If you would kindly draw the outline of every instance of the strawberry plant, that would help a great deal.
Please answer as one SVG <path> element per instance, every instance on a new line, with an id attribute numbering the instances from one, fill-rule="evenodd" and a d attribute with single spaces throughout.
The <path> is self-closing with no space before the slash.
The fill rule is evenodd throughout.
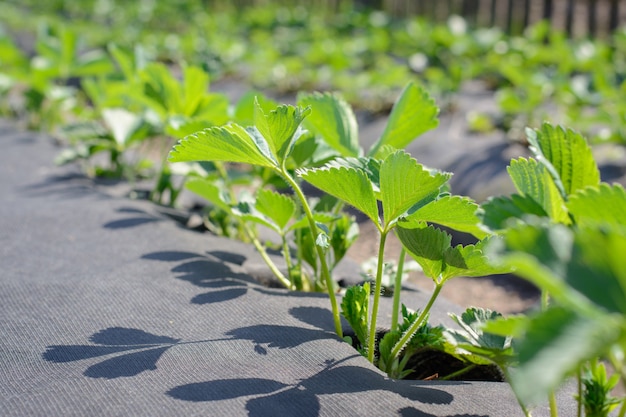
<path id="1" fill-rule="evenodd" d="M 557 412 L 553 391 L 571 375 L 580 377 L 589 362 L 595 376 L 585 378 L 579 385 L 579 401 L 586 407 L 604 410 L 600 415 L 617 404 L 605 387 L 616 385 L 613 379 L 610 383 L 602 377 L 595 361 L 601 359 L 608 361 L 613 367 L 618 378 L 625 382 L 626 370 L 624 360 L 626 325 L 626 288 L 619 260 L 626 248 L 626 192 L 622 186 L 601 183 L 599 172 L 590 148 L 583 137 L 573 131 L 545 124 L 540 130 L 527 130 L 534 158 L 513 160 L 508 170 L 519 193 L 508 197 L 495 197 L 484 204 L 482 216 L 485 224 L 503 236 L 487 248 L 494 264 L 513 269 L 515 273 L 537 285 L 543 292 L 541 311 L 525 316 L 510 318 L 488 326 L 487 330 L 514 336 L 519 339 L 515 349 L 516 371 L 511 376 L 512 387 L 522 403 L 533 404 L 548 395 L 554 416 Z M 626 414 L 626 399 L 622 398 L 620 416 Z"/>

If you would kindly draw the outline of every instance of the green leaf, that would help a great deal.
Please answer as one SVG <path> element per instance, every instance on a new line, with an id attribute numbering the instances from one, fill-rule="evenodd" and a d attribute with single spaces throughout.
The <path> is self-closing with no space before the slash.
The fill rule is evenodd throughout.
<path id="1" fill-rule="evenodd" d="M 564 283 L 564 278 L 566 271 L 564 265 L 571 256 L 571 247 L 573 240 L 571 233 L 565 226 L 558 226 L 549 229 L 527 224 L 523 224 L 507 230 L 502 239 L 494 239 L 486 248 L 487 255 L 493 264 L 514 268 L 516 274 L 528 280 L 550 294 L 554 298 L 562 303 L 576 303 L 578 300 L 568 300 L 571 295 Z"/>
<path id="2" fill-rule="evenodd" d="M 416 138 L 426 132 L 437 127 L 439 123 L 438 118 L 439 110 L 434 101 L 425 90 L 413 83 L 409 83 L 404 89 L 397 101 L 395 103 L 390 114 L 386 127 L 382 135 L 369 151 L 370 156 L 377 157 L 381 147 L 385 145 L 390 145 L 399 149 L 403 149 Z"/>
<path id="3" fill-rule="evenodd" d="M 607 311 L 626 315 L 626 268 L 624 268 L 624 256 L 626 252 L 626 235 L 623 229 L 616 229 L 608 230 L 588 228 L 583 228 L 576 231 L 570 260 L 567 265 L 566 280 L 569 285 L 600 307 Z"/>
<path id="4" fill-rule="evenodd" d="M 601 357 L 608 351 L 609 347 L 623 337 L 623 330 L 611 316 L 587 316 L 559 307 L 552 307 L 531 319 L 525 335 L 517 346 L 519 368 L 511 373 L 511 384 L 518 397 L 525 403 L 534 404 L 544 401 L 550 391 L 554 390 L 580 367 L 582 363 L 594 358 Z"/>
<path id="5" fill-rule="evenodd" d="M 404 228 L 410 228 L 424 222 L 434 223 L 463 232 L 470 233 L 479 238 L 487 237 L 487 233 L 479 227 L 479 219 L 477 215 L 477 211 L 479 207 L 471 198 L 447 195 L 420 207 L 414 211 L 409 210 L 409 214 L 404 218 L 400 220 L 399 224 Z"/>
<path id="6" fill-rule="evenodd" d="M 275 168 L 277 167 L 277 162 L 273 160 L 267 148 L 267 143 L 261 138 L 254 138 L 244 129 L 238 125 L 233 124 L 222 127 L 211 127 L 186 137 L 175 146 L 170 153 L 169 158 L 170 162 L 210 161 L 236 162 Z"/>
<path id="7" fill-rule="evenodd" d="M 532 159 L 519 158 L 511 161 L 508 171 L 513 182 L 520 194 L 531 198 L 541 205 L 541 206 L 553 221 L 562 223 L 569 224 L 570 220 L 566 209 L 564 200 L 547 170 L 544 165 L 539 164 L 536 160 Z"/>
<path id="8" fill-rule="evenodd" d="M 348 322 L 354 331 L 362 347 L 366 347 L 369 333 L 368 326 L 369 309 L 370 287 L 370 283 L 366 282 L 361 286 L 354 286 L 347 289 L 341 303 L 341 312 Z"/>
<path id="9" fill-rule="evenodd" d="M 305 107 L 310 106 L 312 110 L 311 115 L 305 120 L 305 126 L 315 133 L 321 136 L 331 147 L 339 152 L 343 156 L 359 157 L 361 153 L 358 140 L 358 127 L 356 119 L 348 103 L 337 95 L 328 93 L 323 94 L 317 93 L 307 94 L 298 96 L 298 105 Z"/>
<path id="10" fill-rule="evenodd" d="M 243 126 L 249 126 L 254 124 L 254 117 L 256 106 L 258 103 L 265 114 L 276 108 L 278 104 L 272 100 L 267 98 L 261 93 L 257 91 L 249 91 L 241 97 L 235 106 L 233 113 L 233 118 L 235 122 Z"/>
<path id="11" fill-rule="evenodd" d="M 366 173 L 360 169 L 343 167 L 339 167 L 328 164 L 321 168 L 297 170 L 297 173 L 301 178 L 323 191 L 351 205 L 365 214 L 377 225 L 379 224 L 377 203 L 371 183 Z"/>
<path id="12" fill-rule="evenodd" d="M 465 245 L 467 246 L 458 245 L 447 250 L 444 254 L 445 269 L 442 274 L 442 278 L 446 280 L 450 278 L 461 276 L 472 277 L 477 277 L 511 272 L 511 268 L 493 266 L 489 261 L 484 252 L 483 248 L 490 241 L 489 237 L 473 245 Z"/>
<path id="13" fill-rule="evenodd" d="M 322 223 L 320 224 L 330 223 L 337 220 L 338 216 L 335 214 L 323 212 L 314 212 L 313 217 L 316 223 Z M 289 230 L 295 230 L 309 227 L 309 222 L 307 216 L 302 216 L 302 217 L 290 225 Z"/>
<path id="14" fill-rule="evenodd" d="M 185 184 L 185 188 L 205 199 L 217 207 L 229 213 L 231 212 L 231 202 L 227 192 L 221 187 L 220 187 L 218 182 L 202 178 L 189 178 Z"/>
<path id="15" fill-rule="evenodd" d="M 432 173 L 421 165 L 407 153 L 403 151 L 397 151 L 386 158 L 380 166 L 380 189 L 385 223 L 387 227 L 412 207 L 428 198 L 433 200 L 439 192 L 440 187 L 447 182 L 451 175 L 447 173 Z"/>
<path id="16" fill-rule="evenodd" d="M 266 114 L 259 103 L 255 100 L 255 107 L 254 118 L 255 126 L 264 138 L 276 160 L 282 163 L 289 155 L 296 141 L 300 135 L 297 133 L 299 127 L 302 122 L 311 112 L 310 108 L 304 108 L 289 106 L 280 106 Z"/>
<path id="17" fill-rule="evenodd" d="M 540 130 L 527 130 L 527 135 L 531 150 L 539 162 L 546 166 L 556 185 L 565 197 L 587 186 L 597 186 L 600 181 L 600 174 L 590 147 L 580 134 L 568 129 L 567 130 L 559 126 L 555 127 L 545 122 Z"/>
<path id="18" fill-rule="evenodd" d="M 509 268 L 496 267 L 489 263 L 487 258 L 483 252 L 483 247 L 489 240 L 480 241 L 475 245 L 459 246 L 451 247 L 451 236 L 445 232 L 432 226 L 424 226 L 419 228 L 406 229 L 402 227 L 396 228 L 396 234 L 407 251 L 421 266 L 425 275 L 438 282 L 459 276 L 480 276 L 508 272 Z"/>
<path id="19" fill-rule="evenodd" d="M 403 245 L 409 253 L 421 266 L 425 275 L 433 279 L 439 279 L 444 269 L 444 253 L 451 248 L 451 236 L 443 231 L 429 225 L 428 227 L 405 229 L 401 227 L 396 228 L 396 234 Z"/>
<path id="20" fill-rule="evenodd" d="M 485 226 L 492 230 L 502 230 L 509 226 L 513 220 L 523 220 L 527 215 L 542 217 L 549 217 L 543 207 L 528 195 L 523 196 L 518 194 L 514 194 L 509 197 L 492 197 L 482 204 L 481 210 L 477 212 L 477 215 Z"/>
<path id="21" fill-rule="evenodd" d="M 289 222 L 294 215 L 296 210 L 296 206 L 293 200 L 288 196 L 269 190 L 261 190 L 257 193 L 255 205 L 257 210 L 275 223 L 281 231 L 285 230 Z"/>
<path id="22" fill-rule="evenodd" d="M 501 366 L 505 366 L 513 359 L 512 338 L 508 336 L 503 336 L 490 333 L 484 330 L 484 326 L 488 323 L 502 317 L 500 313 L 486 309 L 470 307 L 460 316 L 450 313 L 449 315 L 461 328 L 461 330 L 451 329 L 447 329 L 447 334 L 451 336 L 455 342 L 456 346 L 482 358 L 489 360 Z"/>
<path id="23" fill-rule="evenodd" d="M 579 226 L 592 226 L 605 225 L 615 227 L 626 227 L 626 192 L 621 184 L 616 184 L 612 186 L 605 183 L 601 183 L 598 187 L 589 187 L 579 190 L 570 196 L 567 207 Z"/>
<path id="24" fill-rule="evenodd" d="M 124 149 L 131 140 L 136 132 L 142 127 L 143 121 L 141 117 L 124 109 L 118 108 L 109 108 L 102 111 L 102 116 L 104 123 L 108 126 L 111 131 L 113 138 L 120 149 Z"/>

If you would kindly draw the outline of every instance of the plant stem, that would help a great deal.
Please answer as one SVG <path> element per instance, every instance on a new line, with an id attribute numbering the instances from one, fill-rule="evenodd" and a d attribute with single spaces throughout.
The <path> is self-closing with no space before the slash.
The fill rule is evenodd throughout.
<path id="1" fill-rule="evenodd" d="M 558 417 L 558 412 L 556 400 L 556 396 L 554 390 L 549 391 L 549 399 L 550 413 L 551 417 Z"/>
<path id="2" fill-rule="evenodd" d="M 337 300 L 334 291 L 334 286 L 326 260 L 323 248 L 316 244 L 315 246 L 320 262 L 321 273 L 329 295 L 336 333 L 342 340 L 343 334 L 339 310 Z M 317 237 L 318 229 L 311 210 L 305 196 L 296 182 L 288 173 L 284 167 L 280 172 L 281 175 L 293 189 L 301 203 L 303 209 L 307 218 L 314 239 Z"/>
<path id="3" fill-rule="evenodd" d="M 431 308 L 438 296 L 443 286 L 443 283 L 436 283 L 435 288 L 426 306 L 425 306 L 417 320 L 413 323 L 411 325 L 396 344 L 392 350 L 391 356 L 391 360 L 397 358 L 400 353 L 413 336 L 427 316 Z"/>
<path id="4" fill-rule="evenodd" d="M 284 286 L 288 289 L 292 290 L 294 289 L 293 285 L 282 273 L 268 255 L 264 247 L 247 225 L 242 222 L 244 230 L 255 247 L 267 265 L 274 274 Z"/>
<path id="5" fill-rule="evenodd" d="M 374 297 L 371 311 L 370 330 L 368 341 L 368 360 L 372 363 L 374 363 L 374 356 L 376 337 L 376 326 L 382 281 L 385 241 L 386 243 L 387 231 L 383 231 L 380 236 L 379 248 L 378 252 L 377 271 L 375 281 Z"/>
<path id="6" fill-rule="evenodd" d="M 462 375 L 468 372 L 478 366 L 477 364 L 471 364 L 457 371 L 445 376 L 439 379 L 443 380 L 451 380 L 451 379 Z"/>
<path id="7" fill-rule="evenodd" d="M 394 287 L 393 306 L 391 324 L 391 331 L 394 331 L 398 325 L 398 321 L 400 306 L 401 285 L 405 259 L 406 257 L 406 249 L 402 247 L 400 255 L 398 261 L 397 271 L 395 279 Z"/>

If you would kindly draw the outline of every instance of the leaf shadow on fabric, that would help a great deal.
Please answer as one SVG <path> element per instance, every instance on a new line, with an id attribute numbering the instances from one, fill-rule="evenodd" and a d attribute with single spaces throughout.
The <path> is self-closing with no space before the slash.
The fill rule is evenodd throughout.
<path id="1" fill-rule="evenodd" d="M 189 282 L 195 286 L 214 290 L 197 295 L 189 301 L 193 304 L 208 304 L 222 302 L 239 298 L 247 293 L 250 284 L 256 282 L 246 274 L 236 272 L 222 259 L 210 253 L 206 255 L 191 252 L 179 251 L 159 251 L 143 255 L 142 259 L 176 263 L 171 270 L 177 279 Z M 240 256 L 229 257 L 229 252 L 218 252 L 219 256 L 240 260 Z"/>
<path id="2" fill-rule="evenodd" d="M 110 198 L 94 188 L 94 181 L 81 173 L 70 171 L 62 174 L 52 175 L 48 176 L 39 182 L 24 186 L 19 189 L 26 197 L 33 198 L 48 198 L 55 197 L 59 200 L 78 199 L 88 197 L 96 197 L 100 199 Z"/>
<path id="3" fill-rule="evenodd" d="M 319 416 L 321 408 L 319 396 L 382 391 L 392 392 L 411 401 L 433 404 L 450 404 L 454 399 L 452 395 L 442 389 L 420 386 L 414 381 L 394 381 L 375 371 L 362 367 L 341 364 L 350 357 L 339 361 L 330 360 L 325 363 L 322 370 L 307 378 L 292 384 L 287 384 L 270 379 L 256 378 L 246 378 L 224 379 L 194 383 L 178 386 L 168 391 L 167 395 L 179 400 L 197 402 L 211 402 L 243 397 L 252 397 L 246 401 L 246 408 L 249 416 L 258 417 L 277 415 Z M 432 417 L 433 415 L 412 408 L 412 416 Z M 396 413 L 410 409 L 406 407 Z"/>
<path id="4" fill-rule="evenodd" d="M 131 214 L 131 217 L 110 221 L 102 225 L 106 229 L 120 229 L 131 228 L 147 224 L 151 224 L 156 222 L 163 221 L 163 219 L 157 216 L 155 216 L 143 210 L 131 207 L 122 207 L 117 210 L 117 212 L 122 213 Z"/>
<path id="5" fill-rule="evenodd" d="M 423 386 L 417 381 L 395 381 L 376 371 L 363 367 L 342 364 L 344 362 L 360 356 L 356 354 L 340 360 L 329 360 L 322 366 L 322 370 L 309 377 L 292 384 L 286 384 L 276 380 L 260 378 L 241 378 L 212 380 L 181 385 L 168 391 L 167 395 L 180 400 L 198 402 L 210 402 L 243 397 L 254 397 L 247 400 L 246 407 L 249 416 L 287 415 L 318 416 L 321 408 L 319 396 L 363 392 L 390 391 L 411 401 L 434 404 L 450 404 L 454 397 L 444 390 Z M 331 312 L 321 307 L 302 306 L 290 308 L 289 315 L 315 328 L 309 328 L 298 326 L 274 325 L 255 325 L 232 330 L 225 334 L 236 340 L 249 340 L 254 343 L 254 350 L 257 354 L 267 355 L 269 349 L 291 349 L 308 342 L 326 339 L 335 339 L 339 342 L 333 330 L 333 320 Z M 430 417 L 431 415 L 419 411 L 416 416 Z"/>
<path id="6" fill-rule="evenodd" d="M 78 345 L 50 345 L 42 355 L 44 360 L 57 363 L 63 363 L 96 358 L 107 358 L 87 368 L 83 375 L 92 378 L 101 378 L 110 379 L 134 376 L 149 370 L 155 370 L 157 361 L 170 348 L 180 343 L 180 339 L 156 335 L 137 329 L 111 327 L 100 331 L 91 336 L 89 340 L 92 344 Z"/>

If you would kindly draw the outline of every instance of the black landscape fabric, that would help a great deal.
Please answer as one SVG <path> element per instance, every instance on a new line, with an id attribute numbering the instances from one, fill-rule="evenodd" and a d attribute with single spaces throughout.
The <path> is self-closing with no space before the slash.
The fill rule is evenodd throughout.
<path id="1" fill-rule="evenodd" d="M 152 203 L 113 196 L 71 167 L 59 168 L 52 163 L 58 150 L 49 138 L 15 129 L 10 123 L 0 120 L 0 194 L 0 330 L 0 416 L 48 416 L 484 416 L 517 416 L 522 414 L 508 386 L 504 383 L 417 381 L 397 381 L 389 379 L 335 336 L 328 301 L 325 295 L 296 293 L 261 286 L 246 271 L 246 264 L 259 261 L 253 250 L 244 244 L 185 229 L 162 213 Z M 434 319 L 443 320 L 449 307 L 443 300 Z M 415 291 L 411 296 L 419 304 L 427 295 Z M 573 415 L 574 409 L 561 406 L 561 415 Z M 534 416 L 549 415 L 545 407 L 535 410 Z M 574 405 L 566 393 L 564 402 Z"/>

